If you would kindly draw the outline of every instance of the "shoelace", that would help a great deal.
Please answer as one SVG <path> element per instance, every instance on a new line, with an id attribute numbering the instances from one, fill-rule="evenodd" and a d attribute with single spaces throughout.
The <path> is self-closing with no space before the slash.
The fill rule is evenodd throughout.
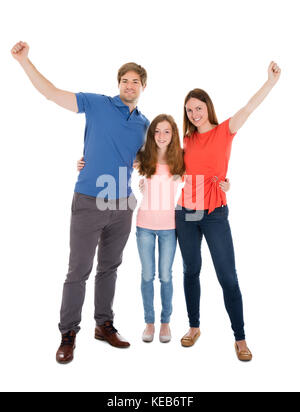
<path id="1" fill-rule="evenodd" d="M 62 336 L 62 340 L 61 344 L 62 348 L 64 346 L 73 346 L 74 342 L 74 339 L 75 337 L 71 335 L 71 332 L 68 332 L 68 333 Z"/>
<path id="2" fill-rule="evenodd" d="M 104 329 L 110 334 L 114 334 L 118 332 L 114 327 L 113 324 L 106 324 L 108 325 L 104 325 Z"/>

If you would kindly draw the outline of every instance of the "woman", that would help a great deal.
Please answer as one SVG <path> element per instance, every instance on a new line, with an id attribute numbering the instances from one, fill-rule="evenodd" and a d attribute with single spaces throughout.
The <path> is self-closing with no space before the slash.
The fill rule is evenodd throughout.
<path id="1" fill-rule="evenodd" d="M 235 266 L 234 252 L 230 228 L 228 220 L 228 210 L 226 196 L 219 188 L 217 183 L 226 176 L 233 138 L 251 114 L 265 98 L 277 82 L 280 76 L 280 68 L 272 61 L 268 69 L 268 80 L 247 105 L 225 122 L 218 124 L 213 104 L 207 93 L 199 89 L 195 89 L 188 93 L 184 105 L 184 157 L 186 169 L 186 183 L 176 209 L 176 228 L 184 265 L 184 285 L 186 301 L 190 325 L 190 330 L 182 339 L 182 345 L 186 347 L 193 346 L 200 335 L 200 284 L 201 256 L 201 243 L 204 236 L 208 244 L 218 278 L 223 290 L 225 306 L 230 318 L 235 337 L 235 348 L 238 359 L 242 361 L 248 361 L 252 360 L 252 355 L 246 344 L 244 328 L 242 296 L 239 287 Z"/>
<path id="2" fill-rule="evenodd" d="M 175 255 L 177 241 L 175 227 L 175 200 L 178 189 L 185 171 L 182 149 L 180 143 L 178 128 L 173 118 L 165 114 L 161 114 L 154 119 L 149 127 L 144 147 L 137 153 L 137 159 L 134 165 L 140 175 L 146 178 L 141 180 L 140 187 L 143 194 L 143 198 L 137 213 L 137 229 L 136 234 L 138 249 L 142 267 L 142 282 L 141 287 L 144 309 L 144 314 L 146 325 L 142 338 L 144 342 L 152 342 L 155 334 L 154 289 L 155 268 L 156 270 L 155 253 L 156 238 L 158 238 L 159 274 L 161 285 L 161 296 L 162 308 L 161 317 L 160 340 L 163 344 L 171 341 L 171 333 L 169 325 L 172 312 L 173 285 L 172 278 L 172 267 Z M 229 180 L 220 182 L 220 188 L 225 191 L 229 190 Z M 78 162 L 78 170 L 82 169 L 85 163 L 82 157 Z"/>

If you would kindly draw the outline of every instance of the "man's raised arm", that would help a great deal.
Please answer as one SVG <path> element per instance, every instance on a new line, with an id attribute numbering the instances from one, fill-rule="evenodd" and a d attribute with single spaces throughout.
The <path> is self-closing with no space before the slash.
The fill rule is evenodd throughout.
<path id="1" fill-rule="evenodd" d="M 58 89 L 39 72 L 31 62 L 28 58 L 29 47 L 27 43 L 19 42 L 12 48 L 11 53 L 12 55 L 20 64 L 36 89 L 48 99 L 54 102 L 60 106 L 64 108 L 72 111 L 77 113 L 78 109 L 77 100 L 75 94 L 70 92 Z"/>

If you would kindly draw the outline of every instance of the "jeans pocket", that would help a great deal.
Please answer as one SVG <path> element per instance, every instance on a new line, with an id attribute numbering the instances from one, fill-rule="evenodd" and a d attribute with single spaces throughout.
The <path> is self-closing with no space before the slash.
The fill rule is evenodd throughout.
<path id="1" fill-rule="evenodd" d="M 71 210 L 73 214 L 76 210 L 76 206 L 78 198 L 78 193 L 74 192 L 73 198 L 72 201 Z"/>
<path id="2" fill-rule="evenodd" d="M 227 218 L 229 214 L 229 210 L 227 205 L 226 205 L 222 207 L 223 212 L 223 216 L 225 216 Z"/>
<path id="3" fill-rule="evenodd" d="M 215 209 L 210 213 L 207 215 L 208 219 L 226 219 L 227 215 L 227 210 L 226 206 L 222 206 L 224 207 L 219 207 Z"/>
<path id="4" fill-rule="evenodd" d="M 92 196 L 86 195 L 79 193 L 75 193 L 74 212 L 82 211 L 87 210 L 96 210 L 97 208 L 97 198 Z"/>
<path id="5" fill-rule="evenodd" d="M 183 209 L 175 209 L 175 220 L 182 221 L 180 220 L 185 220 L 186 211 Z"/>

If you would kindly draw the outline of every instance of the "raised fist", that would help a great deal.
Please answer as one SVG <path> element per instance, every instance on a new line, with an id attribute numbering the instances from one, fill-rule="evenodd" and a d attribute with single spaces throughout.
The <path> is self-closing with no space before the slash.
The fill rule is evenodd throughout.
<path id="1" fill-rule="evenodd" d="M 12 56 L 18 61 L 21 62 L 27 59 L 29 50 L 29 47 L 27 43 L 21 42 L 19 42 L 15 44 L 11 51 Z"/>
<path id="2" fill-rule="evenodd" d="M 281 71 L 280 67 L 273 61 L 272 61 L 269 66 L 268 69 L 268 78 L 271 83 L 276 84 L 280 77 Z"/>

